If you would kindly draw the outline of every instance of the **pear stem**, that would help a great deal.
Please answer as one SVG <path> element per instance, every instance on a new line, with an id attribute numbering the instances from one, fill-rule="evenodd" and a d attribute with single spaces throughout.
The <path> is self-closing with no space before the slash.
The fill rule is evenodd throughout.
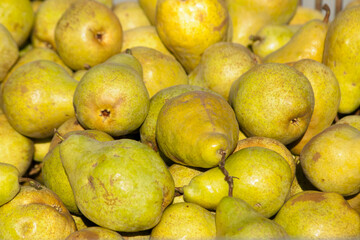
<path id="1" fill-rule="evenodd" d="M 231 197 L 233 196 L 233 187 L 234 189 L 233 179 L 234 177 L 229 175 L 229 173 L 225 168 L 225 159 L 226 155 L 225 151 L 221 150 L 220 153 L 222 156 L 221 160 L 219 164 L 219 167 L 222 172 L 225 176 L 224 180 L 228 183 L 229 187 L 228 196 Z"/>
<path id="2" fill-rule="evenodd" d="M 24 177 L 20 177 L 19 179 L 19 183 L 28 182 L 29 182 L 30 186 L 31 186 L 37 189 L 37 190 L 41 190 L 42 188 L 41 184 L 33 179 L 31 178 Z"/>
<path id="3" fill-rule="evenodd" d="M 127 48 L 125 51 L 126 54 L 132 55 L 132 53 L 131 49 Z"/>
<path id="4" fill-rule="evenodd" d="M 264 39 L 262 37 L 255 35 L 250 35 L 249 40 L 250 38 L 250 40 L 255 42 L 256 41 L 261 41 Z"/>
<path id="5" fill-rule="evenodd" d="M 55 127 L 54 131 L 55 135 L 62 141 L 64 141 L 65 140 L 63 136 L 59 133 L 57 129 Z"/>
<path id="6" fill-rule="evenodd" d="M 175 187 L 175 196 L 180 196 L 184 194 L 183 188 L 181 187 Z"/>
<path id="7" fill-rule="evenodd" d="M 326 14 L 323 20 L 324 23 L 328 23 L 329 22 L 330 12 L 330 7 L 326 4 L 325 3 L 322 7 L 322 9 L 326 11 Z"/>

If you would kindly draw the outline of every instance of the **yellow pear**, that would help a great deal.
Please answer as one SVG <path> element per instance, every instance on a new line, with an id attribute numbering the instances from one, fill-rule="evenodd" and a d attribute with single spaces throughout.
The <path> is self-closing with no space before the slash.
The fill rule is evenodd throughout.
<path id="1" fill-rule="evenodd" d="M 295 14 L 289 23 L 289 25 L 299 25 L 307 23 L 307 22 L 315 19 L 319 19 L 319 20 L 323 19 L 323 15 L 320 11 L 316 9 L 303 6 L 298 6 L 296 10 Z"/>
<path id="2" fill-rule="evenodd" d="M 43 159 L 47 153 L 48 153 L 52 138 L 44 138 L 42 139 L 34 139 L 34 153 L 33 160 L 37 161 L 38 162 L 42 162 Z"/>
<path id="3" fill-rule="evenodd" d="M 0 162 L 0 182 L 1 186 L 0 195 L 0 206 L 12 200 L 20 190 L 19 177 L 19 172 L 17 168 L 11 164 Z"/>
<path id="4" fill-rule="evenodd" d="M 155 26 L 142 26 L 144 27 L 139 27 L 125 31 L 124 30 L 123 36 L 123 40 L 122 51 L 136 47 L 140 46 L 152 48 L 161 52 L 168 55 L 173 56 L 165 46 L 161 40 L 156 30 Z"/>
<path id="5" fill-rule="evenodd" d="M 155 25 L 160 38 L 164 44 L 176 57 L 188 73 L 190 72 L 199 64 L 202 53 L 211 45 L 218 42 L 227 40 L 227 36 L 230 22 L 228 12 L 223 1 L 213 0 L 157 0 L 156 17 Z"/>
<path id="6" fill-rule="evenodd" d="M 279 49 L 266 56 L 262 61 L 266 63 L 272 62 L 283 63 L 294 62 L 303 59 L 312 59 L 321 62 L 323 58 L 324 44 L 329 24 L 328 24 L 330 13 L 330 9 L 328 5 L 324 5 L 323 9 L 325 9 L 327 13 L 323 20 L 315 19 L 308 22 L 303 25 L 292 37 L 286 44 Z"/>
<path id="7" fill-rule="evenodd" d="M 348 2 L 344 9 L 345 9 L 358 6 L 359 4 L 360 6 L 360 0 L 350 0 L 352 1 Z"/>
<path id="8" fill-rule="evenodd" d="M 91 226 L 93 227 L 88 227 L 77 231 L 70 234 L 65 240 L 100 240 L 104 239 L 115 240 L 123 240 L 122 236 L 117 232 L 109 229 L 97 226 Z"/>
<path id="9" fill-rule="evenodd" d="M 298 0 L 259 0 L 255 1 L 251 0 L 226 0 L 227 9 L 231 18 L 233 32 L 232 37 L 232 42 L 238 43 L 247 46 L 251 43 L 249 37 L 256 34 L 264 25 L 269 24 L 284 24 L 288 23 L 295 13 L 298 4 Z"/>
<path id="10" fill-rule="evenodd" d="M 18 59 L 19 55 L 19 49 L 17 44 L 10 33 L 5 26 L 0 23 L 0 37 L 1 41 L 0 48 L 0 82 L 2 82 L 12 67 Z"/>
<path id="11" fill-rule="evenodd" d="M 143 80 L 147 89 L 150 98 L 158 92 L 163 89 L 174 85 L 187 84 L 188 82 L 188 77 L 184 69 L 180 63 L 173 57 L 162 53 L 152 48 L 144 47 L 137 47 L 131 48 L 131 52 L 134 57 L 140 62 L 143 70 Z"/>
<path id="12" fill-rule="evenodd" d="M 360 115 L 347 115 L 343 117 L 336 122 L 336 124 L 347 124 L 356 128 L 359 130 L 360 130 Z"/>
<path id="13" fill-rule="evenodd" d="M 314 93 L 314 110 L 308 127 L 304 135 L 297 141 L 291 144 L 290 148 L 293 154 L 299 155 L 305 145 L 311 138 L 331 125 L 336 117 L 340 101 L 340 90 L 338 81 L 332 71 L 325 65 L 317 61 L 310 59 L 303 59 L 293 64 L 292 66 L 304 74 L 310 82 Z"/>
<path id="14" fill-rule="evenodd" d="M 147 26 L 151 25 L 148 19 L 143 10 L 140 6 L 138 2 L 132 1 L 121 1 L 123 2 L 119 2 L 114 6 L 113 11 L 115 14 L 119 19 L 122 26 L 123 31 L 136 28 L 138 27 Z"/>
<path id="15" fill-rule="evenodd" d="M 152 25 L 155 25 L 155 20 L 156 8 L 157 0 L 138 0 L 139 4 L 145 13 Z"/>
<path id="16" fill-rule="evenodd" d="M 23 46 L 26 41 L 31 33 L 33 25 L 34 19 L 34 14 L 30 0 L 0 0 L 0 23 L 4 25 L 8 30 L 19 47 Z"/>

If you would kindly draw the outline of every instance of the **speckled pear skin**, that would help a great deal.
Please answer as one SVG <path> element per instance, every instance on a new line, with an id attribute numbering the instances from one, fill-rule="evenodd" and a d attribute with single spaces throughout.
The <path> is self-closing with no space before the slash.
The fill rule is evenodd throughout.
<path id="1" fill-rule="evenodd" d="M 219 164 L 224 153 L 226 157 L 230 155 L 236 146 L 239 134 L 239 127 L 236 120 L 234 112 L 226 100 L 222 97 L 208 92 L 200 91 L 190 91 L 173 98 L 166 102 L 159 112 L 156 129 L 156 136 L 158 145 L 161 152 L 170 159 L 177 163 L 195 167 L 210 168 Z"/>
<path id="2" fill-rule="evenodd" d="M 20 191 L 19 178 L 19 172 L 16 167 L 10 164 L 6 163 L 0 162 L 0 182 L 1 186 L 0 195 L 0 206 L 8 202 L 15 197 L 18 192 Z"/>
<path id="3" fill-rule="evenodd" d="M 292 179 L 291 169 L 286 161 L 281 155 L 274 151 L 263 147 L 249 147 L 240 150 L 232 154 L 226 159 L 225 166 L 230 176 L 234 176 L 234 183 L 233 196 L 242 199 L 252 206 L 256 211 L 267 217 L 271 217 L 278 211 L 285 201 L 287 195 L 290 190 Z M 229 187 L 220 168 L 216 167 L 194 177 L 189 184 L 183 187 L 185 201 L 195 203 L 208 209 L 215 209 L 223 197 L 227 196 Z"/>
<path id="4" fill-rule="evenodd" d="M 72 135 L 60 144 L 60 157 L 74 194 L 76 203 L 81 212 L 90 220 L 102 227 L 117 231 L 134 232 L 152 228 L 159 222 L 163 211 L 173 200 L 174 192 L 174 182 L 164 162 L 159 155 L 146 145 L 134 140 L 126 139 L 104 142 L 100 142 L 85 136 L 77 135 Z"/>
<path id="5" fill-rule="evenodd" d="M 91 226 L 93 227 L 88 227 L 77 231 L 70 234 L 65 240 L 100 240 L 104 239 L 115 240 L 123 240 L 122 236 L 117 232 L 109 229 L 97 226 Z"/>
<path id="6" fill-rule="evenodd" d="M 225 196 L 220 202 L 216 209 L 216 213 L 215 217 L 217 237 L 223 239 L 223 238 L 244 239 L 283 239 L 289 237 L 282 226 L 272 220 L 265 217 L 256 211 L 250 205 L 240 198 Z"/>

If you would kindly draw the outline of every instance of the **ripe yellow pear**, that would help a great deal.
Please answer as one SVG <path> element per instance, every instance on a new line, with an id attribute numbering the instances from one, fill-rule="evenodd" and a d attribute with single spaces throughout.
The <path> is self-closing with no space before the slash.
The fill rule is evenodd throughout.
<path id="1" fill-rule="evenodd" d="M 19 49 L 17 44 L 10 33 L 5 26 L 0 23 L 0 37 L 1 41 L 0 48 L 0 82 L 2 82 L 12 67 L 18 59 L 19 55 Z"/>
<path id="2" fill-rule="evenodd" d="M 151 25 L 148 19 L 143 10 L 140 6 L 138 2 L 132 1 L 121 1 L 123 2 L 119 2 L 113 7 L 113 11 L 118 18 L 122 26 L 123 31 L 136 28 L 139 27 L 145 26 L 149 26 Z"/>
<path id="3" fill-rule="evenodd" d="M 226 41 L 230 22 L 228 12 L 223 1 L 213 0 L 189 0 L 185 1 L 179 0 L 157 0 L 156 17 L 155 25 L 160 38 L 168 49 L 173 53 L 189 74 L 199 63 L 202 53 L 211 45 L 217 42 Z"/>
<path id="4" fill-rule="evenodd" d="M 149 20 L 152 25 L 155 25 L 155 20 L 156 8 L 157 0 L 138 0 L 139 4 L 145 13 Z"/>
<path id="5" fill-rule="evenodd" d="M 299 25 L 307 23 L 307 22 L 315 19 L 319 19 L 319 20 L 323 19 L 323 15 L 320 11 L 316 9 L 303 6 L 298 6 L 296 10 L 295 14 L 289 23 L 289 25 Z"/>
<path id="6" fill-rule="evenodd" d="M 12 200 L 20 190 L 19 177 L 19 172 L 15 166 L 6 163 L 0 162 L 0 182 L 1 186 L 0 195 L 0 206 Z"/>

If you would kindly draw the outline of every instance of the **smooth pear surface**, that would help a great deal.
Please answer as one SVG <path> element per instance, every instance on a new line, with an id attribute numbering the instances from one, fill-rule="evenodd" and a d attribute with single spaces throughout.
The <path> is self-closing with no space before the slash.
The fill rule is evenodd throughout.
<path id="1" fill-rule="evenodd" d="M 174 195 L 174 182 L 164 162 L 157 153 L 147 146 L 135 140 L 125 139 L 103 142 L 81 135 L 71 135 L 60 144 L 60 157 L 74 194 L 76 203 L 81 212 L 90 220 L 98 225 L 115 231 L 134 232 L 153 228 L 160 220 L 164 209 L 172 202 Z"/>
<path id="2" fill-rule="evenodd" d="M 123 240 L 122 236 L 117 232 L 102 227 L 94 226 L 92 227 L 88 227 L 77 231 L 70 234 L 65 240 L 99 240 L 103 239 L 116 240 Z"/>
<path id="3" fill-rule="evenodd" d="M 190 91 L 173 98 L 166 102 L 159 112 L 156 127 L 156 138 L 159 149 L 167 157 L 174 162 L 190 166 L 205 168 L 210 168 L 218 165 L 221 159 L 230 155 L 236 146 L 239 134 L 239 129 L 234 112 L 226 100 L 219 95 L 203 91 Z"/>
<path id="4" fill-rule="evenodd" d="M 360 131 L 354 127 L 346 124 L 336 124 L 327 128 L 323 131 L 312 138 L 304 147 L 300 154 L 300 162 L 306 176 L 312 184 L 322 191 L 327 192 L 335 192 L 347 196 L 359 193 L 360 189 Z"/>
<path id="5" fill-rule="evenodd" d="M 307 78 L 300 72 L 293 67 L 278 63 L 267 63 L 257 65 L 245 73 L 234 82 L 230 91 L 229 98 L 231 105 L 234 110 L 241 129 L 247 136 L 261 136 L 275 139 L 286 145 L 300 138 L 305 132 L 309 124 L 314 108 L 314 95 L 311 84 Z"/>
<path id="6" fill-rule="evenodd" d="M 1 41 L 0 48 L 0 82 L 2 82 L 10 70 L 17 60 L 19 56 L 19 49 L 17 44 L 10 33 L 5 26 L 0 23 L 0 37 Z"/>
<path id="7" fill-rule="evenodd" d="M 229 14 L 223 1 L 213 0 L 190 0 L 186 1 L 178 0 L 157 0 L 155 25 L 160 38 L 164 44 L 176 57 L 188 73 L 192 71 L 199 63 L 201 58 L 201 54 L 211 45 L 218 42 L 227 40 L 229 24 Z"/>
<path id="8" fill-rule="evenodd" d="M 157 0 L 140 0 L 138 1 L 140 6 L 143 10 L 148 18 L 152 25 L 155 25 L 155 21 L 156 9 Z"/>
<path id="9" fill-rule="evenodd" d="M 354 127 L 359 130 L 360 130 L 360 115 L 348 115 L 343 117 L 337 122 L 335 123 L 337 124 L 347 124 Z"/>
<path id="10" fill-rule="evenodd" d="M 16 167 L 10 164 L 0 162 L 0 183 L 1 187 L 0 194 L 0 206 L 1 206 L 6 203 L 13 199 L 20 190 L 19 179 L 19 172 Z"/>
<path id="11" fill-rule="evenodd" d="M 123 2 L 118 2 L 112 9 L 116 16 L 118 17 L 122 27 L 123 31 L 136 28 L 139 27 L 146 26 L 150 26 L 151 24 L 145 13 L 141 7 L 140 6 L 138 2 L 132 1 L 121 1 Z"/>
<path id="12" fill-rule="evenodd" d="M 273 220 L 282 226 L 291 238 L 308 239 L 326 239 L 357 238 L 360 236 L 360 216 L 354 209 L 350 207 L 342 196 L 336 193 L 315 191 L 303 191 L 290 198 L 282 207 Z"/>
<path id="13" fill-rule="evenodd" d="M 55 31 L 55 38 L 56 48 L 60 56 L 67 65 L 74 70 L 87 69 L 105 61 L 108 58 L 120 52 L 121 50 L 123 31 L 120 23 L 114 12 L 105 5 L 94 0 L 77 0 L 71 7 L 66 10 L 58 22 Z"/>
<path id="14" fill-rule="evenodd" d="M 66 71 L 62 66 L 54 62 L 47 60 L 38 60 L 23 65 L 15 70 L 7 80 L 3 87 L 3 110 L 10 124 L 20 133 L 26 136 L 36 138 L 44 138 L 52 136 L 55 128 L 59 127 L 63 122 L 75 115 L 72 103 L 74 93 L 77 83 Z"/>
<path id="15" fill-rule="evenodd" d="M 303 6 L 301 6 L 299 5 L 296 10 L 295 14 L 291 20 L 290 19 L 289 25 L 299 25 L 304 24 L 312 20 L 316 19 L 321 20 L 323 19 L 323 15 L 320 11 L 316 9 Z"/>
<path id="16" fill-rule="evenodd" d="M 233 192 L 233 196 L 244 200 L 258 212 L 266 217 L 271 217 L 278 211 L 285 201 L 289 191 L 292 180 L 291 170 L 289 165 L 283 157 L 275 151 L 262 147 L 249 147 L 240 150 L 232 154 L 226 159 L 225 168 L 228 172 L 229 176 L 233 176 L 234 187 Z M 219 167 L 215 167 L 193 178 L 188 185 L 183 187 L 184 193 L 184 200 L 187 202 L 192 202 L 208 209 L 215 209 L 223 197 L 228 196 L 228 192 L 229 188 L 228 184 L 224 179 L 224 175 Z"/>
<path id="17" fill-rule="evenodd" d="M 334 73 L 340 85 L 341 98 L 338 112 L 344 114 L 349 114 L 356 110 L 360 105 L 360 69 L 358 66 L 360 62 L 360 55 L 357 53 L 360 52 L 360 35 L 356 33 L 360 31 L 360 7 L 357 6 L 346 9 L 338 13 L 332 22 L 331 22 L 326 36 L 323 59 L 323 63 L 329 67 Z"/>

